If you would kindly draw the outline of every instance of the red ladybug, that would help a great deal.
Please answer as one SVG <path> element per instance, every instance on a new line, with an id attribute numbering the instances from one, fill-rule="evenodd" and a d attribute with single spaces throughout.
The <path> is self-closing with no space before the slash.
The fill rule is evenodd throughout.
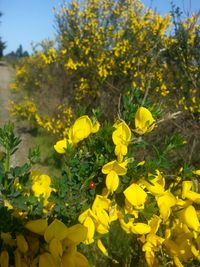
<path id="1" fill-rule="evenodd" d="M 92 189 L 96 188 L 95 187 L 95 185 L 94 181 L 91 180 L 89 184 L 89 188 Z"/>

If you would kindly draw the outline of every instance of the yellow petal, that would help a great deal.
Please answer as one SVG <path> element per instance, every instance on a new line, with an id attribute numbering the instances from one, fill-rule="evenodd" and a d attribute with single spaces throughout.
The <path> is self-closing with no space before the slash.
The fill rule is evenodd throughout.
<path id="1" fill-rule="evenodd" d="M 124 191 L 124 194 L 126 198 L 133 206 L 138 208 L 143 207 L 143 206 L 145 202 L 147 197 L 147 193 L 137 184 L 133 183 Z"/>
<path id="2" fill-rule="evenodd" d="M 67 230 L 67 228 L 65 224 L 60 221 L 56 219 L 47 227 L 47 228 L 44 234 L 44 238 L 47 243 L 49 243 L 53 238 L 57 238 L 59 240 L 64 240 L 62 239 L 66 238 Z"/>
<path id="3" fill-rule="evenodd" d="M 115 171 L 111 171 L 108 175 L 107 173 L 106 180 L 106 186 L 109 191 L 110 193 L 111 191 L 111 195 L 114 191 L 116 191 L 119 185 L 119 178 L 116 172 Z"/>
<path id="4" fill-rule="evenodd" d="M 66 153 L 67 145 L 67 140 L 66 139 L 62 139 L 62 140 L 57 141 L 55 145 L 54 144 L 54 149 L 55 149 L 57 153 L 63 154 Z"/>
<path id="5" fill-rule="evenodd" d="M 71 137 L 70 137 L 73 143 L 75 143 L 75 144 L 88 137 L 92 131 L 93 125 L 92 127 L 92 123 L 89 117 L 85 115 L 77 119 L 72 127 L 71 133 Z"/>
<path id="6" fill-rule="evenodd" d="M 23 235 L 20 234 L 16 236 L 17 246 L 19 251 L 24 254 L 28 251 L 28 244 Z"/>
<path id="7" fill-rule="evenodd" d="M 127 171 L 127 167 L 126 169 L 127 162 L 126 165 L 125 166 L 125 162 L 122 162 L 120 163 L 115 160 L 113 161 L 112 161 L 106 164 L 102 167 L 102 172 L 103 174 L 107 174 L 112 171 L 114 171 L 119 175 L 125 175 Z"/>
<path id="8" fill-rule="evenodd" d="M 149 220 L 149 224 L 151 228 L 151 233 L 155 233 L 157 232 L 162 221 L 160 217 L 156 215 L 153 215 L 150 221 Z"/>
<path id="9" fill-rule="evenodd" d="M 127 146 L 131 139 L 131 131 L 129 127 L 125 122 L 120 122 L 122 123 L 117 124 L 116 129 L 113 133 L 112 136 L 113 143 L 116 145 L 122 144 Z"/>
<path id="10" fill-rule="evenodd" d="M 188 190 L 189 192 L 192 187 L 192 181 L 183 181 L 182 184 L 182 198 L 185 199 L 186 197 L 187 192 L 188 194 Z"/>
<path id="11" fill-rule="evenodd" d="M 191 172 L 193 172 L 193 173 L 200 176 L 200 170 L 196 170 Z"/>
<path id="12" fill-rule="evenodd" d="M 175 204 L 176 206 L 176 199 L 172 193 L 167 191 L 163 194 L 163 195 L 156 198 L 157 199 L 157 203 L 160 211 L 161 216 L 165 222 L 169 217 L 171 212 L 171 206 L 172 208 Z"/>
<path id="13" fill-rule="evenodd" d="M 146 188 L 149 192 L 155 196 L 157 195 L 161 195 L 163 194 L 165 190 L 163 186 L 156 182 L 152 182 L 150 183 L 143 179 L 141 182 Z"/>
<path id="14" fill-rule="evenodd" d="M 191 201 L 196 203 L 199 204 L 200 204 L 200 194 L 196 192 L 190 191 L 189 192 L 188 191 L 186 195 L 185 195 L 187 199 L 191 200 Z"/>
<path id="15" fill-rule="evenodd" d="M 156 235 L 157 234 L 152 233 L 152 229 L 151 228 L 151 232 L 148 234 L 146 238 L 147 242 L 151 242 L 151 244 L 155 247 L 160 246 L 165 240 L 165 239 L 161 237 Z"/>
<path id="16" fill-rule="evenodd" d="M 51 254 L 46 252 L 39 256 L 39 267 L 56 267 L 53 257 Z"/>
<path id="17" fill-rule="evenodd" d="M 53 256 L 56 259 L 58 259 L 62 256 L 63 252 L 62 244 L 61 244 L 60 240 L 56 239 L 58 238 L 54 238 L 50 241 L 49 246 L 49 251 Z"/>
<path id="18" fill-rule="evenodd" d="M 98 220 L 97 219 L 96 216 L 92 211 L 91 209 L 88 209 L 82 213 L 79 217 L 78 219 L 80 223 L 81 222 L 87 229 L 87 237 L 84 243 L 89 244 L 95 241 L 93 240 L 95 239 L 93 239 L 95 231 L 95 225 L 94 221 Z"/>
<path id="19" fill-rule="evenodd" d="M 89 267 L 89 264 L 87 258 L 82 254 L 78 252 L 76 252 L 75 257 L 75 267 Z M 68 265 L 67 267 L 69 267 Z"/>
<path id="20" fill-rule="evenodd" d="M 200 204 L 200 194 L 196 192 L 194 192 L 191 190 L 190 190 L 192 187 L 192 181 L 184 181 L 182 184 L 182 197 L 183 199 L 186 198 L 198 204 Z"/>
<path id="21" fill-rule="evenodd" d="M 97 209 L 96 210 L 96 214 L 98 221 L 99 222 L 103 225 L 108 229 L 109 227 L 109 217 L 108 213 L 103 209 L 99 208 Z"/>
<path id="22" fill-rule="evenodd" d="M 9 267 L 9 255 L 7 251 L 5 250 L 3 250 L 0 255 L 0 266 L 3 267 Z"/>
<path id="23" fill-rule="evenodd" d="M 22 266 L 21 263 L 22 259 L 21 261 L 21 255 L 18 249 L 17 248 L 14 252 L 15 267 L 21 267 Z"/>
<path id="24" fill-rule="evenodd" d="M 116 204 L 111 206 L 110 205 L 109 214 L 109 222 L 112 223 L 110 222 L 114 221 L 118 219 L 118 209 Z"/>
<path id="25" fill-rule="evenodd" d="M 93 211 L 89 208 L 89 209 L 86 210 L 79 215 L 78 221 L 79 221 L 82 225 L 87 217 L 91 217 L 94 221 L 97 219 L 96 216 Z"/>
<path id="26" fill-rule="evenodd" d="M 180 217 L 180 219 L 190 228 L 196 231 L 198 231 L 199 227 L 199 222 L 195 208 L 191 205 L 187 207 L 181 212 Z"/>
<path id="27" fill-rule="evenodd" d="M 91 130 L 92 133 L 94 133 L 98 132 L 100 127 L 100 123 L 97 121 L 93 126 Z"/>
<path id="28" fill-rule="evenodd" d="M 127 146 L 123 144 L 119 143 L 121 144 L 116 145 L 115 150 L 114 152 L 117 157 L 118 157 L 118 161 L 120 162 L 123 161 L 123 156 L 125 156 L 127 154 L 128 150 Z"/>
<path id="29" fill-rule="evenodd" d="M 137 111 L 135 115 L 135 124 L 136 132 L 139 134 L 143 134 L 152 131 L 155 125 L 155 120 L 152 115 L 150 111 L 147 109 L 143 107 L 140 107 Z"/>
<path id="30" fill-rule="evenodd" d="M 93 239 L 95 231 L 95 225 L 93 221 L 90 217 L 87 217 L 83 224 L 87 229 L 88 230 L 87 233 L 87 237 L 85 241 L 86 244 L 90 244 L 94 242 L 94 239 Z"/>
<path id="31" fill-rule="evenodd" d="M 85 241 L 86 237 L 87 237 L 87 233 L 88 229 L 84 226 L 80 224 L 75 224 L 77 225 L 74 225 L 68 228 L 66 234 L 67 238 L 71 240 L 71 241 L 77 245 L 82 242 Z"/>
<path id="32" fill-rule="evenodd" d="M 142 161 L 137 164 L 137 168 L 139 166 L 143 166 L 145 164 L 145 160 Z"/>
<path id="33" fill-rule="evenodd" d="M 103 208 L 102 209 L 108 210 L 111 204 L 111 203 L 110 199 L 109 199 L 105 197 L 100 195 L 96 195 L 95 199 L 92 206 L 92 210 L 94 211 L 99 208 Z"/>
<path id="34" fill-rule="evenodd" d="M 25 228 L 26 228 L 32 232 L 33 232 L 40 235 L 44 235 L 45 231 L 48 226 L 47 220 L 45 219 L 38 219 L 36 220 L 32 220 L 26 223 Z"/>
<path id="35" fill-rule="evenodd" d="M 101 222 L 96 222 L 95 227 L 96 231 L 101 234 L 105 234 L 109 232 L 109 227 L 107 227 L 103 224 L 99 223 Z"/>
<path id="36" fill-rule="evenodd" d="M 134 223 L 131 228 L 131 232 L 135 234 L 146 234 L 150 232 L 151 231 L 151 227 L 148 225 L 144 223 Z"/>
<path id="37" fill-rule="evenodd" d="M 63 257 L 62 255 L 61 263 L 61 267 L 76 267 L 75 259 L 75 255 L 74 255 L 70 253 L 64 253 Z"/>
<path id="38" fill-rule="evenodd" d="M 98 247 L 102 253 L 106 256 L 108 256 L 108 251 L 107 250 L 100 239 L 98 239 L 97 244 Z"/>
<path id="39" fill-rule="evenodd" d="M 183 265 L 178 257 L 179 256 L 174 256 L 173 259 L 176 267 L 184 267 L 184 265 Z"/>
<path id="40" fill-rule="evenodd" d="M 148 265 L 149 267 L 150 265 L 150 267 L 154 265 L 155 257 L 155 252 L 154 254 L 153 250 L 149 250 L 151 251 L 145 251 L 145 258 Z"/>
<path id="41" fill-rule="evenodd" d="M 134 219 L 132 218 L 127 221 L 129 222 L 125 222 L 124 218 L 119 218 L 119 221 L 122 228 L 127 234 L 130 234 L 131 232 L 131 227 L 132 229 Z"/>

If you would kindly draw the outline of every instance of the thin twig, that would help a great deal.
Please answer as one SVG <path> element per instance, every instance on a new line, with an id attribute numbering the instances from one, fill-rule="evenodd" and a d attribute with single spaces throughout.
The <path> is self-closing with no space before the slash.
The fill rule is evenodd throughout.
<path id="1" fill-rule="evenodd" d="M 176 112 L 167 114 L 164 118 L 156 122 L 156 124 L 158 124 L 168 120 L 174 119 L 178 118 L 176 117 L 182 113 L 183 112 L 180 111 Z"/>
<path id="2" fill-rule="evenodd" d="M 145 91 L 145 94 L 142 101 L 142 106 L 143 106 L 145 102 L 148 95 L 151 83 L 151 77 L 148 82 L 148 84 Z"/>
<path id="3" fill-rule="evenodd" d="M 192 157 L 196 144 L 196 139 L 194 138 L 193 140 L 191 149 L 188 160 L 188 164 L 190 164 Z"/>
<path id="4" fill-rule="evenodd" d="M 115 91 L 120 92 L 120 89 L 115 86 L 107 81 L 104 82 L 109 86 L 109 87 Z"/>
<path id="5" fill-rule="evenodd" d="M 121 117 L 122 119 L 121 112 L 121 94 L 119 95 L 118 106 L 118 119 L 121 120 L 122 120 Z"/>

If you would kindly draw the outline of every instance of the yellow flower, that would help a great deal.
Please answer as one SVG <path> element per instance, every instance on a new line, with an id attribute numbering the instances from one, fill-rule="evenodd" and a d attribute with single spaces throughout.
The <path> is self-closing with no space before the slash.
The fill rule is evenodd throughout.
<path id="1" fill-rule="evenodd" d="M 107 174 L 106 179 L 106 186 L 108 190 L 112 195 L 114 191 L 116 191 L 119 185 L 119 178 L 116 172 L 112 170 L 112 171 Z"/>
<path id="2" fill-rule="evenodd" d="M 119 184 L 119 179 L 118 175 L 125 175 L 127 171 L 127 169 L 124 162 L 120 163 L 115 160 L 116 161 L 112 161 L 106 164 L 102 167 L 102 173 L 107 174 L 106 179 L 106 184 L 108 191 L 112 194 L 118 188 Z"/>
<path id="3" fill-rule="evenodd" d="M 41 195 L 44 199 L 43 205 L 46 206 L 49 204 L 48 199 L 51 193 L 54 189 L 50 187 L 51 183 L 51 179 L 48 175 L 44 174 L 42 174 L 36 171 L 32 171 L 30 178 L 32 183 L 32 187 L 31 188 L 34 195 L 39 198 Z"/>
<path id="4" fill-rule="evenodd" d="M 61 154 L 62 154 L 66 153 L 67 145 L 67 141 L 64 137 L 64 139 L 57 141 L 55 145 L 54 144 L 54 148 L 56 151 L 57 152 Z"/>
<path id="5" fill-rule="evenodd" d="M 189 230 L 184 224 L 177 221 L 170 229 L 171 233 L 172 234 L 168 235 L 173 237 L 173 240 L 168 238 L 165 238 L 163 245 L 164 245 L 167 252 L 173 259 L 175 266 L 181 267 L 185 266 L 181 263 L 185 263 L 187 262 L 193 258 L 192 248 L 192 244 L 194 239 L 193 233 L 189 231 Z"/>
<path id="6" fill-rule="evenodd" d="M 142 248 L 143 251 L 145 251 L 145 258 L 149 266 L 154 266 L 155 260 L 155 253 L 161 246 L 165 239 L 157 235 L 156 234 L 162 221 L 161 218 L 155 215 L 153 215 L 153 216 L 149 222 L 149 226 L 151 227 L 151 231 L 147 234 L 146 238 L 145 242 L 146 241 Z"/>
<path id="7" fill-rule="evenodd" d="M 115 160 L 113 161 L 112 161 L 106 164 L 102 167 L 102 173 L 104 174 L 108 174 L 112 171 L 114 171 L 119 175 L 125 175 L 127 171 L 127 169 L 125 165 L 126 165 L 125 162 L 120 163 Z"/>
<path id="8" fill-rule="evenodd" d="M 132 183 L 124 192 L 124 194 L 127 200 L 136 208 L 143 208 L 147 197 L 147 193 L 137 184 L 136 183 Z"/>
<path id="9" fill-rule="evenodd" d="M 91 209 L 88 209 L 81 214 L 80 215 L 78 219 L 80 223 L 81 223 L 88 229 L 87 233 L 87 237 L 85 241 L 86 244 L 90 244 L 94 242 L 94 239 L 93 239 L 95 231 L 95 221 L 97 220 L 96 216 Z"/>
<path id="10" fill-rule="evenodd" d="M 4 200 L 4 206 L 8 208 L 8 210 L 13 209 L 13 207 L 11 203 L 7 200 Z"/>
<path id="11" fill-rule="evenodd" d="M 128 125 L 124 122 L 121 122 L 116 124 L 113 126 L 117 129 L 113 132 L 112 137 L 113 143 L 116 145 L 122 144 L 127 146 L 131 139 L 131 131 Z"/>
<path id="12" fill-rule="evenodd" d="M 76 144 L 86 138 L 92 133 L 94 133 L 98 131 L 100 126 L 99 123 L 95 123 L 97 124 L 93 125 L 90 119 L 87 115 L 83 115 L 85 116 L 82 116 L 76 120 L 71 128 L 70 127 L 69 134 L 69 142 L 73 144 Z"/>
<path id="13" fill-rule="evenodd" d="M 84 241 L 87 235 L 87 228 L 80 224 L 73 225 L 73 226 L 68 228 L 65 224 L 60 221 L 56 219 L 45 229 L 44 238 L 47 243 L 46 250 L 43 254 L 39 255 L 39 267 L 46 267 L 47 265 L 55 267 L 66 266 L 68 267 L 73 266 L 79 267 L 80 266 L 88 266 L 87 260 L 82 254 L 78 252 L 76 247 L 79 243 Z M 34 225 L 33 229 L 36 226 Z"/>
<path id="14" fill-rule="evenodd" d="M 117 129 L 113 132 L 112 137 L 113 141 L 116 146 L 115 149 L 115 154 L 118 158 L 119 163 L 120 162 L 123 160 L 123 156 L 125 156 L 126 155 L 128 151 L 127 147 L 131 139 L 131 131 L 127 124 L 124 122 L 122 122 L 118 123 L 118 122 L 114 124 L 114 127 Z"/>
<path id="15" fill-rule="evenodd" d="M 69 58 L 68 62 L 65 64 L 65 66 L 67 69 L 76 70 L 77 68 L 77 63 L 74 62 L 72 58 Z"/>
<path id="16" fill-rule="evenodd" d="M 167 191 L 166 190 L 163 194 L 163 195 L 156 197 L 157 203 L 160 211 L 161 217 L 162 218 L 164 222 L 166 222 L 170 215 L 171 211 L 171 207 L 172 207 L 176 205 L 176 199 L 172 193 Z"/>
<path id="17" fill-rule="evenodd" d="M 142 135 L 151 131 L 152 131 L 155 125 L 155 120 L 152 115 L 150 111 L 147 109 L 143 107 L 140 107 L 137 111 L 135 115 L 135 132 L 136 132 L 141 135 Z"/>

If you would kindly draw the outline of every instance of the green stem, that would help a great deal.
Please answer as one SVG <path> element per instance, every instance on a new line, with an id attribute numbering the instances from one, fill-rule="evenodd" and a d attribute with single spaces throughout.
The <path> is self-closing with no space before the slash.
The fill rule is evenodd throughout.
<path id="1" fill-rule="evenodd" d="M 5 172 L 7 173 L 9 171 L 10 167 L 10 151 L 8 148 L 6 151 L 5 167 Z"/>

